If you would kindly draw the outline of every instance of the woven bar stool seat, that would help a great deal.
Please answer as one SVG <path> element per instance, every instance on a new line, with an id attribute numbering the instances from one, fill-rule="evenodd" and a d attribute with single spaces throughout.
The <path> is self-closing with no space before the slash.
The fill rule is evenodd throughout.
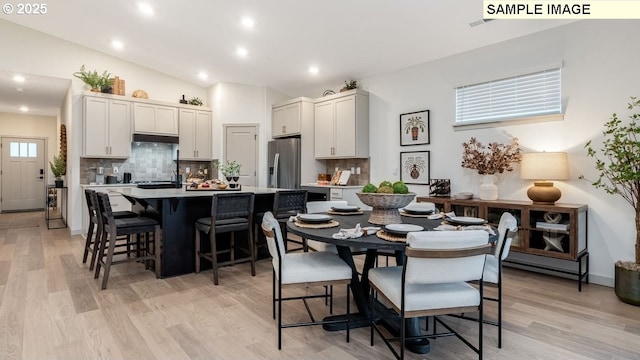
<path id="1" fill-rule="evenodd" d="M 98 255 L 96 268 L 94 277 L 98 279 L 102 266 L 104 270 L 102 285 L 102 289 L 106 289 L 111 267 L 113 265 L 132 261 L 144 262 L 148 269 L 150 266 L 150 261 L 153 261 L 156 277 L 160 278 L 161 254 L 161 244 L 160 225 L 157 220 L 147 217 L 140 216 L 135 218 L 130 218 L 116 219 L 114 218 L 108 195 L 104 193 L 97 194 L 100 213 L 103 225 L 103 233 L 100 240 L 100 245 L 98 249 Z M 115 251 L 117 239 L 122 236 L 127 236 L 127 244 L 130 235 L 136 235 L 138 239 L 138 243 L 136 247 L 136 256 L 118 260 L 114 260 Z M 141 234 L 144 234 L 144 244 L 142 247 L 139 240 Z M 149 234 L 153 234 L 153 242 L 150 237 Z M 129 254 L 130 250 L 125 252 Z"/>

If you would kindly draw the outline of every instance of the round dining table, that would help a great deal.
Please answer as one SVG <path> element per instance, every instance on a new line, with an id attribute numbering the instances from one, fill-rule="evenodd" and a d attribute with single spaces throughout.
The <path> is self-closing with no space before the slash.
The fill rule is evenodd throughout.
<path id="1" fill-rule="evenodd" d="M 351 328 L 369 326 L 371 313 L 369 296 L 370 288 L 368 278 L 368 272 L 374 265 L 379 250 L 394 251 L 397 264 L 403 264 L 406 243 L 402 241 L 390 241 L 380 238 L 374 233 L 357 238 L 345 239 L 335 239 L 333 235 L 343 229 L 354 229 L 358 223 L 362 227 L 376 226 L 384 229 L 384 225 L 369 224 L 370 211 L 363 211 L 362 213 L 347 215 L 330 214 L 333 219 L 339 223 L 337 227 L 325 228 L 313 228 L 297 226 L 293 221 L 287 221 L 287 231 L 306 239 L 310 239 L 335 245 L 339 256 L 352 268 L 352 274 L 351 289 L 359 313 L 350 315 Z M 412 216 L 401 216 L 402 222 L 408 224 L 420 225 L 427 231 L 432 230 L 443 221 L 439 219 L 433 220 L 429 219 L 425 216 L 420 217 Z M 423 354 L 429 352 L 430 346 L 428 339 L 421 340 L 408 340 L 404 343 L 411 352 Z M 360 277 L 353 258 L 352 247 L 366 249 L 364 265 Z M 407 319 L 405 325 L 408 337 L 421 333 L 417 319 Z M 344 329 L 344 324 L 325 324 L 324 329 L 331 331 Z M 342 317 L 345 315 L 334 315 L 329 318 Z M 397 323 L 392 331 L 399 331 Z M 393 328 L 395 324 L 388 324 Z M 382 309 L 383 311 L 387 311 L 386 307 Z"/>

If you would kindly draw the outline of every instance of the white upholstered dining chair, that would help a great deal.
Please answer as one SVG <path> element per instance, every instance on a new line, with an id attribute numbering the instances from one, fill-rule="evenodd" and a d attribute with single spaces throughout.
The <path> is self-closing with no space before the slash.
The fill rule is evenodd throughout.
<path id="1" fill-rule="evenodd" d="M 326 324 L 333 323 L 345 323 L 346 329 L 346 341 L 349 342 L 350 311 L 350 284 L 352 277 L 352 269 L 337 254 L 325 251 L 296 253 L 286 252 L 282 233 L 278 222 L 271 212 L 265 212 L 262 221 L 262 230 L 265 235 L 269 251 L 272 257 L 273 276 L 272 299 L 273 317 L 276 318 L 276 302 L 277 304 L 278 349 L 281 349 L 282 338 L 281 333 L 283 328 Z M 328 294 L 315 295 L 311 294 L 302 296 L 290 297 L 283 297 L 282 291 L 283 287 L 296 286 L 302 287 L 317 286 L 331 286 L 340 284 L 346 285 L 346 316 L 345 320 L 316 321 L 307 305 L 306 300 L 312 298 L 326 298 L 330 295 L 330 312 L 332 308 L 332 300 L 333 290 Z M 288 300 L 303 300 L 311 321 L 286 324 L 282 324 L 282 302 Z"/>
<path id="2" fill-rule="evenodd" d="M 435 231 L 413 232 L 407 235 L 406 261 L 404 266 L 384 267 L 373 268 L 369 272 L 369 281 L 372 289 L 371 306 L 374 310 L 375 293 L 391 304 L 391 308 L 399 314 L 401 323 L 407 318 L 433 316 L 433 329 L 431 334 L 426 334 L 422 337 L 438 337 L 454 335 L 459 338 L 482 358 L 482 331 L 483 323 L 482 306 L 483 292 L 482 279 L 486 255 L 492 249 L 488 242 L 488 233 L 483 230 L 470 230 L 466 231 Z M 464 312 L 478 312 L 479 322 L 478 346 L 474 346 L 440 319 L 437 315 L 454 314 Z M 381 336 L 387 346 L 397 359 L 404 359 L 405 326 L 400 326 L 401 332 L 400 337 L 386 338 L 376 321 L 375 312 L 371 321 L 371 346 L 374 342 L 374 330 Z M 436 333 L 436 322 L 445 327 L 449 332 Z M 399 353 L 390 342 L 400 340 Z M 468 282 L 478 281 L 480 285 L 477 289 Z"/>

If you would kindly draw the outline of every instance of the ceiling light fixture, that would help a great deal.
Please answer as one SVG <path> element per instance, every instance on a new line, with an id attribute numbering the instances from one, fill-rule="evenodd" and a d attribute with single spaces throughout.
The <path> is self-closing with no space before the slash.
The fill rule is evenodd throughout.
<path id="1" fill-rule="evenodd" d="M 201 72 L 198 73 L 198 77 L 202 80 L 206 80 L 208 78 L 208 74 L 205 74 L 207 73 L 201 71 Z"/>
<path id="2" fill-rule="evenodd" d="M 138 4 L 138 8 L 141 13 L 147 16 L 151 16 L 154 14 L 154 10 L 152 6 L 150 4 L 142 2 L 139 2 Z"/>
<path id="3" fill-rule="evenodd" d="M 243 17 L 241 21 L 242 26 L 248 29 L 252 29 L 254 27 L 255 23 L 253 19 L 249 17 Z"/>
<path id="4" fill-rule="evenodd" d="M 20 83 L 24 82 L 25 81 L 25 77 L 21 75 L 15 75 L 13 78 L 14 81 Z"/>
<path id="5" fill-rule="evenodd" d="M 26 112 L 29 111 L 29 108 L 26 106 L 22 106 L 19 108 L 22 112 Z"/>
<path id="6" fill-rule="evenodd" d="M 114 48 L 118 50 L 122 50 L 124 47 L 124 43 L 118 40 L 113 40 L 111 44 L 113 48 Z"/>
<path id="7" fill-rule="evenodd" d="M 310 66 L 308 70 L 310 74 L 317 75 L 319 71 L 318 67 L 314 66 Z"/>
<path id="8" fill-rule="evenodd" d="M 248 53 L 248 50 L 246 48 L 240 47 L 238 49 L 237 47 L 236 53 L 238 56 L 243 58 L 247 57 Z"/>

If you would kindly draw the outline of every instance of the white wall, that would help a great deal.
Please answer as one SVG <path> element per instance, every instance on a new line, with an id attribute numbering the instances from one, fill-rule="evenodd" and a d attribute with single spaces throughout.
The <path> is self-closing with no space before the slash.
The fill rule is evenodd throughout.
<path id="1" fill-rule="evenodd" d="M 71 97 L 66 99 L 61 110 L 60 123 L 65 123 L 67 127 L 68 145 L 68 162 L 67 183 L 69 187 L 69 219 L 68 223 L 72 233 L 80 233 L 82 225 L 82 198 L 79 183 L 79 158 L 82 152 L 82 95 L 86 89 L 82 81 L 72 76 L 83 64 L 90 70 L 96 69 L 100 72 L 107 70 L 113 75 L 117 75 L 126 81 L 126 97 L 137 89 L 145 90 L 152 99 L 177 103 L 184 93 L 187 98 L 196 97 L 206 99 L 207 92 L 205 88 L 119 59 L 110 55 L 89 49 L 0 19 L 0 34 L 3 34 L 2 59 L 1 67 L 5 70 L 63 78 L 72 79 Z M 204 106 L 210 106 L 205 102 Z"/>
<path id="2" fill-rule="evenodd" d="M 592 179 L 596 176 L 593 161 L 585 157 L 584 145 L 590 138 L 601 139 L 602 124 L 615 112 L 624 115 L 629 96 L 640 96 L 640 70 L 638 63 L 640 48 L 634 36 L 638 29 L 639 21 L 583 21 L 388 74 L 362 79 L 361 84 L 370 94 L 370 130 L 371 180 L 375 183 L 385 179 L 398 179 L 393 171 L 399 167 L 399 152 L 404 151 L 429 150 L 431 154 L 431 178 L 451 178 L 453 193 L 464 191 L 478 192 L 480 177 L 472 171 L 461 167 L 462 143 L 473 136 L 484 142 L 509 142 L 511 136 L 518 137 L 524 151 L 567 151 L 569 155 L 571 180 L 555 184 L 563 192 L 562 203 L 585 203 L 589 205 L 588 227 L 591 281 L 611 285 L 615 261 L 619 259 L 632 259 L 635 239 L 634 214 L 631 207 L 618 196 L 612 196 L 594 188 L 586 181 L 577 179 L 580 174 Z M 565 121 L 456 131 L 452 127 L 455 117 L 454 87 L 479 81 L 505 77 L 513 73 L 561 61 L 565 64 L 562 70 Z M 400 147 L 399 142 L 399 130 L 399 113 L 430 109 L 431 145 Z M 517 167 L 515 172 L 499 175 L 500 199 L 527 200 L 526 191 L 532 182 L 520 180 Z M 424 196 L 428 189 L 423 186 L 409 186 L 414 191 Z"/>
<path id="3" fill-rule="evenodd" d="M 49 168 L 48 163 L 58 152 L 59 142 L 57 127 L 57 122 L 58 118 L 54 116 L 43 116 L 23 114 L 13 113 L 0 113 L 0 136 L 38 137 L 47 139 L 46 155 L 45 160 L 47 169 Z M 49 179 L 53 182 L 53 176 Z"/>

